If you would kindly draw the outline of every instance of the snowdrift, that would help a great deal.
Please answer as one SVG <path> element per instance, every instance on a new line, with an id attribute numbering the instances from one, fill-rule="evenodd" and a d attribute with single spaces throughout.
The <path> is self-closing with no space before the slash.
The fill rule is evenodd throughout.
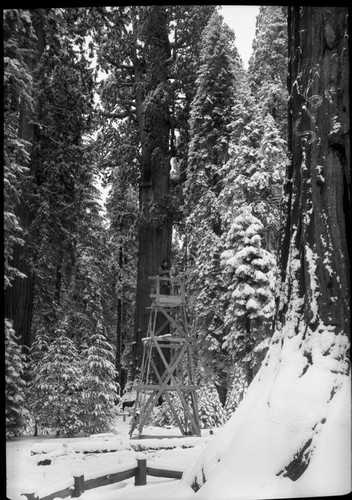
<path id="1" fill-rule="evenodd" d="M 294 335 L 292 325 L 288 324 L 285 329 L 274 336 L 263 366 L 249 388 L 246 396 L 233 416 L 208 445 L 194 466 L 184 474 L 183 480 L 197 492 L 195 498 L 210 500 L 277 498 L 309 496 L 342 495 L 351 491 L 351 430 L 350 426 L 351 404 L 351 380 L 337 368 L 339 353 L 345 350 L 344 338 L 323 327 L 313 334 L 309 329 Z M 330 355 L 321 355 L 327 348 Z"/>

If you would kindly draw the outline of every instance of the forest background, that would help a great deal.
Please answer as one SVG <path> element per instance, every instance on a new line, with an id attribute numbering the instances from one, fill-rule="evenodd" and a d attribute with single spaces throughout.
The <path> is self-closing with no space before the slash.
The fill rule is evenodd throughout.
<path id="1" fill-rule="evenodd" d="M 252 55 L 246 71 L 237 51 L 235 33 L 224 23 L 216 5 L 178 6 L 132 6 L 4 11 L 4 140 L 5 318 L 6 417 L 8 433 L 27 433 L 43 422 L 63 433 L 103 431 L 109 429 L 118 394 L 137 380 L 141 357 L 141 339 L 146 333 L 148 292 L 146 276 L 155 274 L 163 257 L 172 263 L 171 273 L 186 272 L 187 279 L 188 311 L 203 426 L 222 425 L 234 412 L 263 360 L 273 333 L 274 303 L 283 191 L 287 162 L 287 7 L 260 6 Z M 109 191 L 105 213 L 99 203 L 98 179 Z M 158 423 L 171 423 L 167 408 Z"/>

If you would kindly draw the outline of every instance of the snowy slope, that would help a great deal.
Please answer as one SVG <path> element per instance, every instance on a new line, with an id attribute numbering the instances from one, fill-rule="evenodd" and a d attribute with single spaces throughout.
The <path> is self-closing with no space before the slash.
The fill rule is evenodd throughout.
<path id="1" fill-rule="evenodd" d="M 317 495 L 338 495 L 348 493 L 351 489 L 351 430 L 350 426 L 351 406 L 350 378 L 334 373 L 326 365 L 332 358 L 320 356 L 321 346 L 313 343 L 334 344 L 333 332 L 321 330 L 320 336 L 310 336 L 308 331 L 303 339 L 303 333 L 293 336 L 287 331 L 282 333 L 286 338 L 282 348 L 278 338 L 272 344 L 264 364 L 249 388 L 246 396 L 233 416 L 208 445 L 192 469 L 185 474 L 183 480 L 191 485 L 196 481 L 200 487 L 195 497 L 204 500 L 278 498 Z M 305 453 L 312 459 L 307 470 L 295 482 L 280 473 L 310 440 Z M 309 343 L 316 362 L 309 365 L 301 347 L 305 342 Z M 335 387 L 337 392 L 331 400 L 331 387 Z"/>

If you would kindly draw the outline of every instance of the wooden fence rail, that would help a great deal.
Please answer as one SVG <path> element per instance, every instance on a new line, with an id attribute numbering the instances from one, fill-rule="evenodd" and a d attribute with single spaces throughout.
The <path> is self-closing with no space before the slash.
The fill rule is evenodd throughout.
<path id="1" fill-rule="evenodd" d="M 180 471 L 169 470 L 164 468 L 148 467 L 146 459 L 142 459 L 136 458 L 137 463 L 135 467 L 124 470 L 114 473 L 110 473 L 93 479 L 85 480 L 83 475 L 73 477 L 74 482 L 73 486 L 64 489 L 46 496 L 42 497 L 35 496 L 35 493 L 22 493 L 22 495 L 27 497 L 27 500 L 52 500 L 55 498 L 68 498 L 66 497 L 76 498 L 80 497 L 84 491 L 103 486 L 123 481 L 130 478 L 135 477 L 135 486 L 139 486 L 146 485 L 147 481 L 147 475 L 158 477 L 181 479 L 183 473 Z"/>

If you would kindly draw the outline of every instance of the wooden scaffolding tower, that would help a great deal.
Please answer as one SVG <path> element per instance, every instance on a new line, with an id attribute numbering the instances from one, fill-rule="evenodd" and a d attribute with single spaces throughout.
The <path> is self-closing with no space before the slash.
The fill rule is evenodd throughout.
<path id="1" fill-rule="evenodd" d="M 186 314 L 185 280 L 183 275 L 176 278 L 169 278 L 157 276 L 149 277 L 150 283 L 150 296 L 152 300 L 147 336 L 142 339 L 143 345 L 143 354 L 140 378 L 137 387 L 130 436 L 137 428 L 140 437 L 143 429 L 148 422 L 154 407 L 161 401 L 167 402 L 180 430 L 183 435 L 195 435 L 200 436 L 200 430 L 191 351 L 191 345 Z M 176 399 L 170 394 L 177 394 L 182 407 L 181 413 L 176 410 L 175 403 Z"/>

